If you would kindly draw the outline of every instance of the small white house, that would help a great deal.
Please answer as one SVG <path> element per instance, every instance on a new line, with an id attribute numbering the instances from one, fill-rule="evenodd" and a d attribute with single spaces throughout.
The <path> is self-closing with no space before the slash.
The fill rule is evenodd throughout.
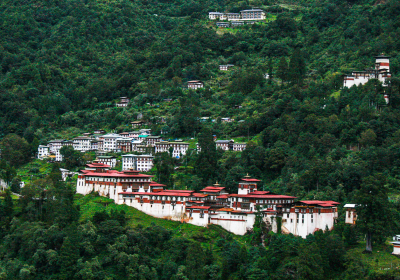
<path id="1" fill-rule="evenodd" d="M 38 159 L 42 159 L 50 155 L 50 150 L 49 146 L 45 145 L 39 145 L 38 148 L 38 152 L 37 157 Z"/>
<path id="2" fill-rule="evenodd" d="M 202 81 L 196 80 L 191 80 L 193 81 L 188 81 L 187 85 L 189 89 L 193 89 L 195 90 L 201 88 L 205 87 L 204 86 L 204 83 Z"/>

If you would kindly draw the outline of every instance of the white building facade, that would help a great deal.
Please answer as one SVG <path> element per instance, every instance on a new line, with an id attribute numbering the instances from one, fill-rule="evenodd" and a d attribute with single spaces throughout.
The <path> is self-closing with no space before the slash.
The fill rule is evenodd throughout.
<path id="1" fill-rule="evenodd" d="M 153 166 L 153 161 L 154 157 L 151 155 L 139 155 L 129 154 L 127 155 L 122 155 L 122 170 L 127 170 L 131 169 L 140 171 L 144 172 L 148 172 Z"/>

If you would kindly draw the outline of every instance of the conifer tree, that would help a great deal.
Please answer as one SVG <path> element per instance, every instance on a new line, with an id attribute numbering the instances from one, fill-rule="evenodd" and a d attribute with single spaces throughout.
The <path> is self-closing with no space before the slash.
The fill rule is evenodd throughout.
<path id="1" fill-rule="evenodd" d="M 291 83 L 300 85 L 302 84 L 305 77 L 306 71 L 305 62 L 302 54 L 300 50 L 296 49 L 293 53 L 290 59 L 289 67 L 288 72 L 288 79 Z"/>
<path id="2" fill-rule="evenodd" d="M 282 82 L 282 86 L 287 80 L 288 64 L 285 58 L 283 57 L 282 57 L 279 62 L 277 72 L 277 76 Z"/>
<path id="3" fill-rule="evenodd" d="M 205 126 L 199 134 L 198 140 L 201 150 L 196 161 L 196 172 L 198 176 L 202 179 L 203 186 L 210 184 L 213 182 L 216 176 L 216 171 L 218 158 L 216 149 L 216 145 L 214 141 L 211 129 Z"/>
<path id="4" fill-rule="evenodd" d="M 381 174 L 377 174 L 375 175 L 364 178 L 361 187 L 355 195 L 357 206 L 356 210 L 357 212 L 357 222 L 356 224 L 360 231 L 364 233 L 366 237 L 366 253 L 372 253 L 372 239 L 378 240 L 385 236 L 390 225 L 393 221 L 392 212 L 388 198 L 388 190 L 385 184 L 387 179 Z"/>

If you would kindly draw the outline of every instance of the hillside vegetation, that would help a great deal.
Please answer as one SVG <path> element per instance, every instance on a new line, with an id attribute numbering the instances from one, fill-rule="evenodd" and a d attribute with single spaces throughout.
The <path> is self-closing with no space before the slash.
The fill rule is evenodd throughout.
<path id="1" fill-rule="evenodd" d="M 390 254 L 386 238 L 399 233 L 400 155 L 400 24 L 400 1 L 352 0 L 287 1 L 257 0 L 248 1 L 80 0 L 37 1 L 29 0 L 2 0 L 0 5 L 0 177 L 19 192 L 18 175 L 27 183 L 21 199 L 12 199 L 8 190 L 0 198 L 0 279 L 342 279 L 391 279 L 399 273 L 391 266 L 398 264 Z M 332 200 L 374 207 L 370 213 L 362 210 L 356 227 L 345 226 L 343 211 L 333 231 L 319 231 L 305 239 L 288 235 L 266 233 L 261 226 L 244 237 L 234 237 L 217 227 L 207 230 L 163 220 L 159 221 L 124 206 L 104 205 L 107 201 L 94 196 L 74 197 L 74 185 L 59 182 L 58 165 L 32 161 L 38 145 L 55 138 L 71 138 L 96 129 L 119 132 L 132 130 L 130 124 L 140 112 L 154 134 L 169 139 L 189 140 L 193 149 L 196 141 L 209 148 L 207 153 L 190 151 L 184 159 L 173 159 L 167 154 L 159 155 L 152 173 L 157 181 L 170 187 L 200 189 L 217 181 L 231 193 L 237 192 L 237 181 L 247 174 L 261 180 L 260 189 L 296 196 L 300 199 Z M 374 66 L 374 56 L 382 53 L 391 56 L 392 79 L 386 88 L 374 79 L 363 86 L 342 89 L 341 75 Z M 267 22 L 220 30 L 208 18 L 208 11 L 237 12 L 255 6 L 268 11 Z M 224 139 L 251 140 L 243 153 L 217 151 L 211 135 Z M 360 256 L 365 233 L 373 233 L 374 251 L 372 255 Z M 205 88 L 195 91 L 185 89 L 186 81 L 199 79 L 205 82 Z M 116 108 L 115 103 L 120 96 L 132 98 L 128 108 Z M 74 154 L 74 162 L 67 160 L 61 165 L 71 164 L 76 171 L 85 161 Z M 229 63 L 234 65 L 233 71 L 221 72 L 217 66 Z M 232 123 L 221 123 L 222 116 L 234 118 Z M 216 122 L 200 122 L 200 117 L 209 117 Z M 391 97 L 388 105 L 383 98 L 384 92 Z"/>

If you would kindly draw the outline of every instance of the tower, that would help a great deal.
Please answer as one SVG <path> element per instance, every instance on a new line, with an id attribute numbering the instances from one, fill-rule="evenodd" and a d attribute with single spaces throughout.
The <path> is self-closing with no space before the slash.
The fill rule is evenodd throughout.
<path id="1" fill-rule="evenodd" d="M 389 61 L 390 57 L 383 54 L 380 55 L 375 57 L 376 60 L 375 65 L 375 69 L 378 70 L 387 70 L 387 72 L 390 72 Z"/>

